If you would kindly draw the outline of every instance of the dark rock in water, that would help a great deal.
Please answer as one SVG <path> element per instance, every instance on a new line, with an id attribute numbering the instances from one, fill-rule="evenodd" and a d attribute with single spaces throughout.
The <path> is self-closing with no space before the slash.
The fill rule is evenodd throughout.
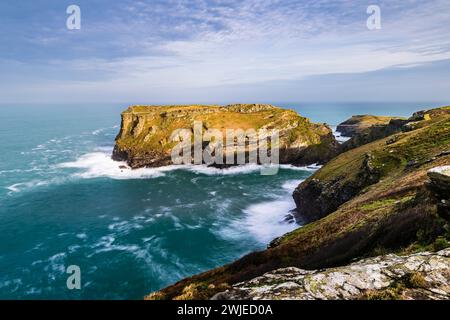
<path id="1" fill-rule="evenodd" d="M 291 213 L 287 214 L 284 218 L 283 221 L 289 223 L 294 223 L 296 222 L 295 219 L 294 215 Z"/>
<path id="2" fill-rule="evenodd" d="M 299 222 L 296 218 L 294 212 L 295 214 L 296 209 L 292 210 L 291 211 L 291 212 L 284 217 L 283 222 L 291 224 L 293 223 L 297 223 Z M 279 245 L 281 242 L 283 238 L 283 235 L 272 240 L 267 246 L 268 250 L 269 248 L 273 248 Z"/>
<path id="3" fill-rule="evenodd" d="M 124 165 L 120 165 L 119 168 L 120 169 L 130 169 L 128 167 Z"/>

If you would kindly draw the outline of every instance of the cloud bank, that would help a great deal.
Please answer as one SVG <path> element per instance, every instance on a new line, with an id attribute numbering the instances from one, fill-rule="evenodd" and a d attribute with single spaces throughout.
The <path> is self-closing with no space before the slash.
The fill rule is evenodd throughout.
<path id="1" fill-rule="evenodd" d="M 1 20 L 0 42 L 1 94 L 5 102 L 62 101 L 78 101 L 195 102 L 251 100 L 335 100 L 365 98 L 369 99 L 418 100 L 450 99 L 447 62 L 450 58 L 450 26 L 448 22 L 450 4 L 447 0 L 415 1 L 378 1 L 371 3 L 343 0 L 293 1 L 289 0 L 205 1 L 122 1 L 112 4 L 105 1 L 78 1 L 82 14 L 82 29 L 69 31 L 65 27 L 65 4 L 52 1 L 15 5 L 13 0 L 0 4 Z M 366 26 L 367 15 L 366 10 L 369 4 L 377 4 L 381 7 L 382 30 L 368 30 Z M 436 82 L 433 86 L 424 85 L 423 89 L 407 95 L 421 83 Z M 394 85 L 398 93 L 392 92 L 387 84 Z"/>

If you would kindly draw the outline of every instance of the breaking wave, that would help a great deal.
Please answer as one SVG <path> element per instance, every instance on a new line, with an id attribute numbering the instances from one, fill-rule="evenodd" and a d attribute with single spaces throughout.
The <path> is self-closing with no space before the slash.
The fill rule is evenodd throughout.
<path id="1" fill-rule="evenodd" d="M 210 175 L 228 175 L 249 174 L 261 170 L 264 166 L 253 164 L 248 164 L 221 169 L 207 166 L 208 165 L 173 165 L 154 168 L 145 168 L 133 169 L 129 168 L 126 162 L 114 161 L 111 157 L 109 153 L 101 152 L 94 152 L 83 155 L 74 161 L 62 163 L 57 166 L 60 168 L 85 169 L 81 172 L 75 173 L 74 176 L 88 179 L 92 178 L 107 177 L 114 179 L 138 179 L 155 178 L 164 176 L 166 172 L 177 170 L 185 170 L 193 172 L 197 174 Z M 298 167 L 291 165 L 279 165 L 281 169 L 314 171 L 321 167 L 314 165 L 303 167 Z"/>

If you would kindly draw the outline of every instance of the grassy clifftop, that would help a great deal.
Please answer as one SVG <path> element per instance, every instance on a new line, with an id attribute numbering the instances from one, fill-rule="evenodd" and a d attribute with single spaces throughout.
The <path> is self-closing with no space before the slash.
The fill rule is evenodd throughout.
<path id="1" fill-rule="evenodd" d="M 404 132 L 399 132 L 374 142 L 363 145 L 358 148 L 345 152 L 331 161 L 297 188 L 293 194 L 298 208 L 298 215 L 308 221 L 316 220 L 334 211 L 342 204 L 351 199 L 368 186 L 378 182 L 384 178 L 396 179 L 397 175 L 405 173 L 405 168 L 410 170 L 419 168 L 445 149 L 449 149 L 449 125 L 448 120 L 450 112 L 450 108 L 444 107 L 438 109 L 430 110 L 425 113 L 429 117 L 421 117 L 422 120 L 414 121 L 418 118 L 418 114 L 413 115 L 410 122 L 405 121 L 403 127 Z"/>
<path id="2" fill-rule="evenodd" d="M 360 133 L 366 129 L 370 127 L 377 126 L 384 126 L 388 124 L 391 120 L 400 118 L 385 116 L 363 115 L 354 115 L 349 119 L 343 122 L 337 126 L 337 131 L 341 132 L 342 135 L 350 137 L 355 134 Z"/>
<path id="3" fill-rule="evenodd" d="M 208 298 L 236 283 L 250 279 L 277 268 L 292 267 L 311 269 L 330 267 L 344 264 L 356 258 L 376 255 L 387 252 L 408 253 L 425 250 L 439 250 L 447 246 L 450 236 L 448 219 L 439 214 L 438 207 L 442 202 L 450 201 L 448 193 L 438 197 L 428 186 L 427 171 L 433 168 L 450 164 L 450 108 L 446 107 L 430 111 L 430 119 L 421 121 L 413 130 L 396 134 L 349 151 L 340 155 L 331 161 L 305 182 L 303 186 L 314 182 L 318 191 L 311 192 L 305 199 L 313 202 L 317 196 L 322 197 L 319 204 L 329 201 L 339 200 L 336 208 L 328 207 L 317 220 L 297 229 L 278 240 L 272 248 L 260 252 L 252 253 L 230 264 L 181 281 L 150 296 L 151 299 L 201 299 Z M 342 192 L 347 192 L 348 199 L 341 199 Z"/>
<path id="4" fill-rule="evenodd" d="M 178 129 L 187 129 L 193 131 L 194 121 L 200 121 L 203 125 L 203 131 L 210 129 L 220 130 L 225 135 L 225 129 L 259 130 L 264 128 L 269 130 L 276 129 L 280 132 L 280 163 L 307 164 L 329 160 L 336 152 L 337 145 L 330 129 L 325 125 L 312 123 L 306 118 L 299 115 L 294 110 L 286 110 L 269 105 L 253 104 L 238 104 L 226 106 L 209 106 L 197 105 L 175 106 L 132 106 L 122 113 L 122 122 L 120 132 L 116 139 L 116 144 L 113 157 L 117 160 L 126 160 L 132 168 L 147 166 L 171 165 L 170 152 L 177 143 L 170 140 L 171 134 Z"/>

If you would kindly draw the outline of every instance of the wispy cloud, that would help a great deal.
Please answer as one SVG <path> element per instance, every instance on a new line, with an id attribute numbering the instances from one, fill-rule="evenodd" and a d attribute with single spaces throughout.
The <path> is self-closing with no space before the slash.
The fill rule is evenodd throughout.
<path id="1" fill-rule="evenodd" d="M 345 0 L 337 1 L 320 0 L 314 1 L 266 0 L 229 1 L 225 0 L 209 1 L 171 1 L 131 1 L 93 6 L 90 2 L 82 2 L 83 25 L 78 34 L 59 28 L 47 28 L 29 37 L 27 42 L 32 51 L 51 50 L 39 56 L 39 62 L 30 54 L 3 57 L 2 69 L 14 59 L 22 63 L 15 77 L 22 80 L 10 85 L 8 90 L 0 93 L 9 96 L 18 91 L 27 91 L 34 95 L 52 90 L 58 98 L 77 92 L 79 96 L 91 96 L 94 90 L 103 96 L 111 92 L 116 99 L 138 96 L 151 100 L 156 95 L 162 100 L 166 93 L 169 99 L 175 93 L 189 97 L 189 91 L 227 86 L 244 86 L 275 82 L 304 80 L 309 77 L 336 74 L 358 74 L 393 68 L 415 68 L 421 65 L 450 58 L 450 27 L 448 23 L 450 4 L 447 0 L 414 1 L 376 1 L 382 11 L 382 30 L 371 31 L 366 28 L 366 9 L 369 3 Z M 23 43 L 7 40 L 19 48 Z M 5 74 L 0 78 L 4 82 Z"/>

